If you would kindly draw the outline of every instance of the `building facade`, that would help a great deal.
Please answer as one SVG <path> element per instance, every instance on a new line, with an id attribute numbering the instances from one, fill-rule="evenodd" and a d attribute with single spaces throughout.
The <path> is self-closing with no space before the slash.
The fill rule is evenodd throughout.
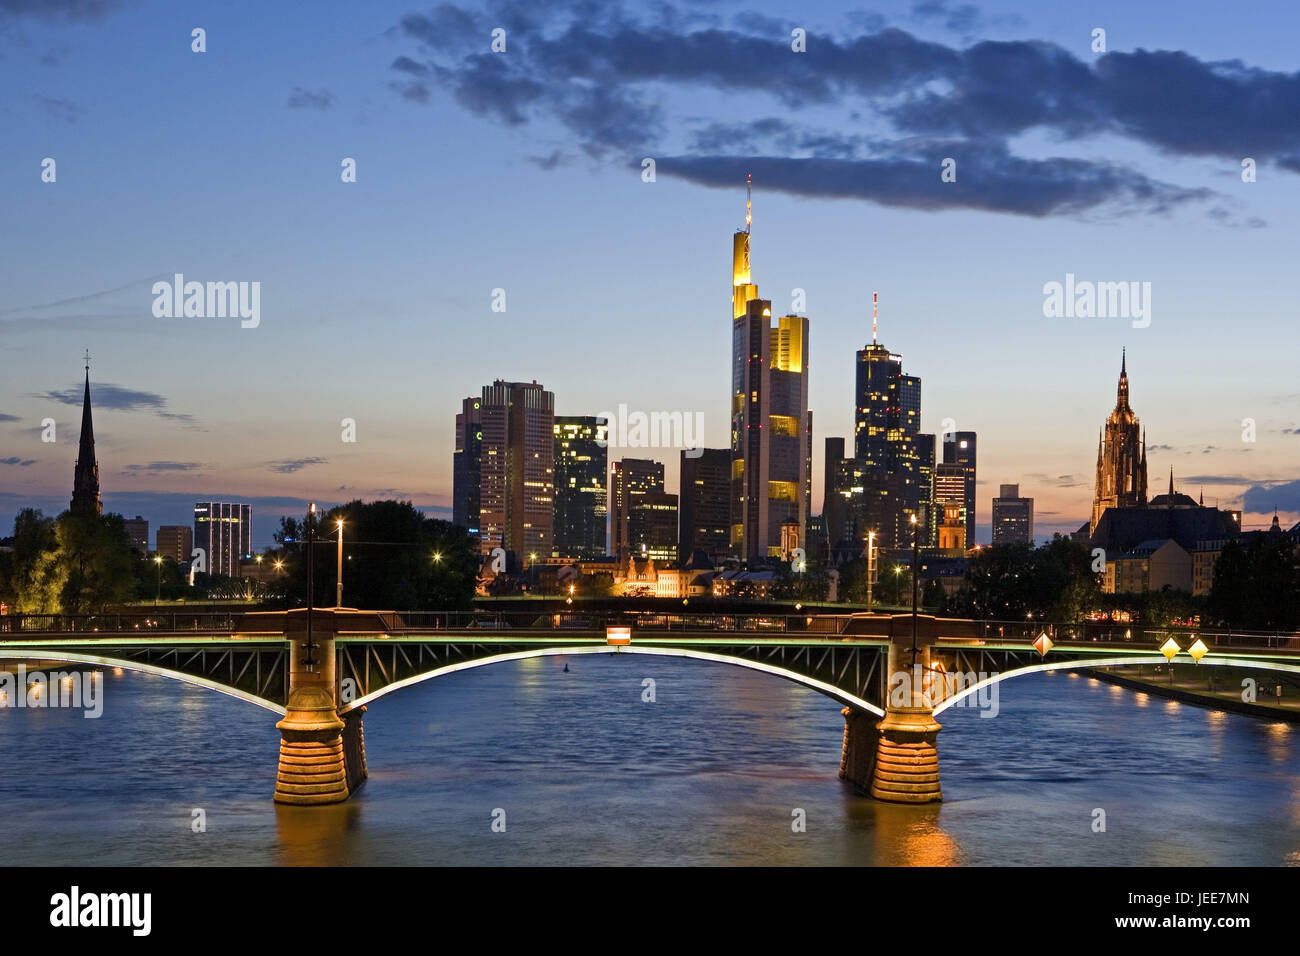
<path id="1" fill-rule="evenodd" d="M 193 548 L 193 529 L 189 526 L 158 526 L 155 537 L 155 550 L 158 555 L 172 558 L 179 564 L 190 562 Z"/>
<path id="2" fill-rule="evenodd" d="M 606 555 L 608 506 L 607 475 L 607 421 L 593 416 L 554 416 L 554 480 L 555 492 L 553 557 L 596 559 Z"/>
<path id="3" fill-rule="evenodd" d="M 697 550 L 703 551 L 712 562 L 718 562 L 730 555 L 730 479 L 731 453 L 729 449 L 706 449 L 692 457 L 687 451 L 680 452 L 678 505 L 679 533 L 678 555 L 685 561 Z"/>
<path id="4" fill-rule="evenodd" d="M 992 500 L 992 545 L 1017 543 L 1033 545 L 1033 499 L 1019 497 L 1019 484 L 1002 484 L 1000 488 L 1000 495 Z"/>
<path id="5" fill-rule="evenodd" d="M 203 549 L 208 574 L 235 577 L 239 575 L 239 560 L 252 556 L 251 531 L 251 504 L 213 502 L 197 502 L 194 509 L 193 543 L 195 548 Z"/>
<path id="6" fill-rule="evenodd" d="M 959 431 L 944 434 L 942 456 L 943 464 L 959 471 L 963 477 L 963 490 L 964 518 L 966 525 L 966 547 L 974 547 L 976 543 L 976 518 L 977 510 L 976 495 L 977 473 L 977 434 L 972 431 Z"/>
<path id="7" fill-rule="evenodd" d="M 609 540 L 610 552 L 625 563 L 631 555 L 639 553 L 639 548 L 632 547 L 634 540 L 638 542 L 645 540 L 645 530 L 637 524 L 641 517 L 633 518 L 634 513 L 639 511 L 639 503 L 645 495 L 665 492 L 663 462 L 647 459 L 625 458 L 612 463 L 610 469 L 608 510 L 610 518 Z"/>
<path id="8" fill-rule="evenodd" d="M 138 550 L 141 555 L 147 555 L 149 538 L 149 521 L 138 514 L 134 519 L 124 519 L 125 530 L 133 546 Z"/>
<path id="9" fill-rule="evenodd" d="M 463 475 L 459 490 L 454 487 L 453 514 L 463 513 L 464 528 L 476 529 L 482 555 L 487 555 L 499 547 L 515 554 L 521 562 L 532 562 L 550 556 L 553 550 L 554 501 L 554 395 L 535 381 L 527 383 L 499 381 L 483 387 L 476 409 L 465 405 L 457 419 L 457 451 Z M 477 453 L 477 474 L 472 466 Z M 477 496 L 478 514 L 473 512 Z M 476 444 L 470 442 L 471 429 Z"/>
<path id="10" fill-rule="evenodd" d="M 731 441 L 730 549 L 741 558 L 750 559 L 780 556 L 782 526 L 793 523 L 799 527 L 801 542 L 807 525 L 811 474 L 811 417 L 808 410 L 808 374 L 809 320 L 793 313 L 774 319 L 770 300 L 760 299 L 751 277 L 750 254 L 751 206 L 747 203 L 746 228 L 733 236 L 732 372 L 730 397 Z"/>

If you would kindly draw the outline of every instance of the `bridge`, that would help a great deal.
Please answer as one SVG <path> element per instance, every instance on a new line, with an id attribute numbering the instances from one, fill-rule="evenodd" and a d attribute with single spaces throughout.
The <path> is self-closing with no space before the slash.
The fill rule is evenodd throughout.
<path id="1" fill-rule="evenodd" d="M 1121 625 L 985 622 L 907 614 L 583 612 L 574 611 L 496 615 L 469 612 L 407 613 L 320 608 L 240 613 L 153 612 L 85 617 L 0 616 L 0 661 L 118 667 L 180 680 L 249 701 L 277 715 L 281 739 L 275 801 L 312 806 L 345 801 L 367 778 L 362 717 L 370 703 L 404 687 L 469 668 L 539 656 L 594 654 L 636 654 L 697 659 L 753 669 L 810 687 L 841 703 L 845 723 L 839 776 L 877 799 L 908 804 L 941 800 L 937 716 L 1007 679 L 1043 671 L 1186 661 L 1221 666 L 1300 674 L 1300 637 L 1132 630 Z"/>

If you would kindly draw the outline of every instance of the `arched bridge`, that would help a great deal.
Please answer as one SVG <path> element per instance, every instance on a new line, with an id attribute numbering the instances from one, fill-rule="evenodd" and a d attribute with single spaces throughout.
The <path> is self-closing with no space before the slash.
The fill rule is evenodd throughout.
<path id="1" fill-rule="evenodd" d="M 367 705 L 393 691 L 446 674 L 497 662 L 545 655 L 642 654 L 698 659 L 758 670 L 806 685 L 844 704 L 845 728 L 841 776 L 882 799 L 913 803 L 940 799 L 935 716 L 997 682 L 1041 670 L 1166 662 L 1159 649 L 1166 635 L 1099 628 L 990 623 L 907 614 L 817 614 L 777 616 L 725 614 L 545 614 L 514 617 L 446 614 L 402 614 L 333 608 L 215 615 L 156 614 L 85 619 L 0 617 L 0 660 L 30 662 L 29 670 L 49 661 L 127 668 L 198 684 L 252 702 L 281 715 L 282 742 L 276 801 L 315 805 L 343 800 L 366 778 L 362 718 Z M 1300 641 L 1280 639 L 1247 642 L 1206 634 L 1204 663 L 1300 673 Z M 1189 638 L 1177 636 L 1177 659 L 1189 660 Z M 628 642 L 606 630 L 613 625 L 629 628 Z"/>

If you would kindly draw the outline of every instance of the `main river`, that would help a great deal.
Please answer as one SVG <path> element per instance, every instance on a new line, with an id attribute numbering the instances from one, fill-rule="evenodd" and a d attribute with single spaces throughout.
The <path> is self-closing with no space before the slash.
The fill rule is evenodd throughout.
<path id="1" fill-rule="evenodd" d="M 374 703 L 364 717 L 370 780 L 350 802 L 325 809 L 277 808 L 272 802 L 279 736 L 268 710 L 156 676 L 106 671 L 103 717 L 86 720 L 78 710 L 0 709 L 0 817 L 4 822 L 3 864 L 1042 864 L 1300 864 L 1300 728 L 1163 701 L 1078 676 L 1041 674 L 1004 682 L 995 719 L 955 707 L 943 715 L 939 746 L 945 802 L 921 808 L 884 805 L 856 795 L 837 779 L 843 723 L 837 704 L 811 690 L 742 668 L 684 660 L 589 655 L 532 659 L 464 671 L 397 692 Z M 643 679 L 654 678 L 655 701 L 643 702 Z M 194 809 L 202 809 L 207 830 L 193 832 Z M 792 829 L 796 808 L 806 816 L 806 832 Z M 504 833 L 491 827 L 497 810 L 504 811 Z"/>

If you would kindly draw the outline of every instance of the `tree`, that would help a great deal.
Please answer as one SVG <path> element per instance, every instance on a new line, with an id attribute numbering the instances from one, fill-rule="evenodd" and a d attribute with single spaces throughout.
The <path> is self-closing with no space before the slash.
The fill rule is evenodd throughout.
<path id="1" fill-rule="evenodd" d="M 342 518 L 344 547 L 343 602 L 345 606 L 392 610 L 436 610 L 466 608 L 472 602 L 479 563 L 476 541 L 464 529 L 442 520 L 426 518 L 411 503 L 388 500 L 369 502 L 355 501 L 303 519 L 283 518 L 275 538 L 285 557 L 284 591 L 292 604 L 306 604 L 306 538 L 311 523 L 316 542 L 313 549 L 314 605 L 333 606 L 335 595 L 337 520 Z"/>

